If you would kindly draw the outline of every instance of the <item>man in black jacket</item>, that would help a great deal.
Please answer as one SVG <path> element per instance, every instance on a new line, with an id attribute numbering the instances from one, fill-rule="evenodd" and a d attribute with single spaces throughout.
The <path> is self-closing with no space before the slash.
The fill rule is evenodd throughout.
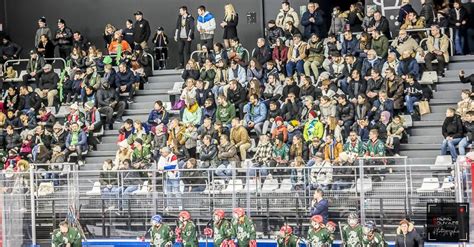
<path id="1" fill-rule="evenodd" d="M 43 71 L 43 67 L 45 64 L 44 58 L 43 57 L 38 55 L 36 49 L 30 51 L 30 58 L 28 62 L 26 70 L 27 74 L 26 74 L 22 77 L 24 85 L 27 85 L 29 80 L 33 79 L 34 77 L 35 81 L 38 81 L 40 76 Z"/>
<path id="2" fill-rule="evenodd" d="M 63 19 L 59 19 L 58 22 L 58 28 L 56 31 L 55 37 L 55 41 L 59 48 L 59 54 L 61 58 L 65 59 L 70 56 L 70 55 L 72 48 L 73 37 L 73 33 L 71 29 L 65 25 L 65 20 Z"/>
<path id="3" fill-rule="evenodd" d="M 52 66 L 53 65 L 47 64 L 43 67 L 43 73 L 42 73 L 38 83 L 38 86 L 35 91 L 43 100 L 47 99 L 47 104 L 48 108 L 53 106 L 55 96 L 58 94 L 57 86 L 59 81 L 59 76 L 53 71 Z"/>
<path id="4" fill-rule="evenodd" d="M 29 117 L 35 117 L 36 119 L 36 114 L 40 108 L 41 106 L 41 101 L 42 101 L 38 94 L 35 92 L 29 92 L 28 88 L 25 84 L 20 87 L 19 97 L 20 96 L 19 100 L 20 102 L 18 108 L 19 110 L 24 112 L 24 113 L 28 114 Z"/>
<path id="5" fill-rule="evenodd" d="M 96 95 L 97 99 L 98 111 L 102 114 L 106 114 L 106 123 L 104 127 L 106 129 L 112 129 L 113 125 L 113 117 L 114 111 L 116 114 L 116 122 L 123 122 L 122 117 L 125 107 L 125 102 L 119 100 L 119 96 L 117 91 L 110 87 L 110 84 L 107 82 L 103 82 L 100 89 L 98 90 Z"/>
<path id="6" fill-rule="evenodd" d="M 246 99 L 247 93 L 245 87 L 242 87 L 240 83 L 236 80 L 232 80 L 229 84 L 229 88 L 227 92 L 227 97 L 230 103 L 235 105 L 237 111 L 238 108 L 239 112 L 240 119 L 243 119 L 244 117 L 243 107 L 245 106 L 247 100 Z"/>
<path id="7" fill-rule="evenodd" d="M 337 100 L 338 100 L 338 104 L 336 110 L 336 114 L 338 122 L 338 126 L 339 124 L 343 129 L 343 136 L 345 140 L 349 135 L 351 130 L 351 126 L 353 125 L 355 116 L 355 108 L 353 104 L 354 103 L 349 102 L 347 99 L 345 94 L 339 94 Z"/>
<path id="8" fill-rule="evenodd" d="M 459 142 L 458 146 L 459 154 L 461 155 L 465 155 L 466 153 L 466 149 L 469 145 L 473 143 L 474 137 L 474 111 L 468 111 L 466 114 L 465 121 L 463 122 L 464 132 L 465 134 L 461 141 Z"/>
<path id="9" fill-rule="evenodd" d="M 276 27 L 275 20 L 269 20 L 267 24 L 267 40 L 270 46 L 273 48 L 275 44 L 277 39 L 281 37 L 284 37 L 284 33 L 283 29 L 277 26 Z"/>
<path id="10" fill-rule="evenodd" d="M 257 42 L 257 46 L 254 51 L 253 56 L 260 64 L 262 66 L 263 66 L 269 61 L 272 59 L 272 51 L 266 43 L 264 38 L 258 38 Z"/>
<path id="11" fill-rule="evenodd" d="M 178 50 L 179 60 L 178 58 L 179 66 L 175 69 L 183 69 L 186 62 L 190 59 L 191 51 L 191 45 L 194 38 L 194 31 L 195 27 L 194 18 L 189 14 L 186 6 L 182 6 L 179 10 L 179 15 L 177 21 L 174 39 L 178 44 Z"/>
<path id="12" fill-rule="evenodd" d="M 22 47 L 15 43 L 11 41 L 9 37 L 5 36 L 2 40 L 2 44 L 0 46 L 0 63 L 2 64 L 6 61 L 10 59 L 15 59 L 19 58 L 19 56 L 22 50 Z"/>
<path id="13" fill-rule="evenodd" d="M 382 13 L 378 11 L 377 11 L 375 12 L 374 13 L 374 17 L 370 24 L 370 27 L 368 31 L 370 32 L 373 30 L 377 30 L 390 40 L 391 38 L 391 36 L 389 22 L 386 17 L 382 16 Z"/>
<path id="14" fill-rule="evenodd" d="M 447 155 L 448 148 L 453 162 L 455 162 L 457 158 L 456 144 L 457 146 L 463 138 L 464 130 L 460 116 L 456 114 L 456 110 L 453 108 L 448 108 L 446 112 L 446 117 L 442 126 L 442 132 L 444 139 L 442 143 L 441 151 L 441 155 Z"/>
<path id="15" fill-rule="evenodd" d="M 143 49 L 147 48 L 147 42 L 151 34 L 151 31 L 149 23 L 147 20 L 143 19 L 143 14 L 140 10 L 134 13 L 134 14 L 136 21 L 133 28 L 133 34 L 134 44 L 135 48 L 139 46 L 143 47 L 141 48 Z M 132 46 L 133 48 L 133 44 L 129 44 Z"/>
<path id="16" fill-rule="evenodd" d="M 199 167 L 202 168 L 208 168 L 210 167 L 215 168 L 215 164 L 214 160 L 216 159 L 217 153 L 217 149 L 216 145 L 212 143 L 212 137 L 209 135 L 205 135 L 202 141 L 203 143 L 200 154 L 200 160 L 203 164 Z"/>

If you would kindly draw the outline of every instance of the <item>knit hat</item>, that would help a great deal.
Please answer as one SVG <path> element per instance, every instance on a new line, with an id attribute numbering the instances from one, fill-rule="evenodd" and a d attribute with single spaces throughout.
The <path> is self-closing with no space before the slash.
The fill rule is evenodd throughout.
<path id="1" fill-rule="evenodd" d="M 113 60 L 112 59 L 110 56 L 105 56 L 103 60 L 103 63 L 106 64 L 111 64 Z"/>
<path id="2" fill-rule="evenodd" d="M 275 119 L 275 123 L 276 122 L 280 121 L 283 122 L 283 118 L 281 116 L 277 116 Z"/>
<path id="3" fill-rule="evenodd" d="M 53 129 L 62 128 L 64 127 L 58 122 L 56 122 L 53 127 Z"/>
<path id="4" fill-rule="evenodd" d="M 138 15 L 142 15 L 144 14 L 140 11 L 136 11 L 134 14 L 135 16 Z"/>
<path id="5" fill-rule="evenodd" d="M 86 109 L 92 109 L 94 106 L 94 102 L 90 101 L 89 101 L 85 103 L 84 106 Z"/>
<path id="6" fill-rule="evenodd" d="M 38 21 L 44 23 L 46 23 L 46 18 L 43 16 L 39 18 Z"/>
<path id="7" fill-rule="evenodd" d="M 71 109 L 78 110 L 79 108 L 78 104 L 76 103 L 75 103 L 71 105 L 70 108 Z"/>
<path id="8" fill-rule="evenodd" d="M 65 20 L 60 18 L 59 20 L 58 18 L 58 23 L 63 24 L 65 24 Z"/>
<path id="9" fill-rule="evenodd" d="M 160 27 L 157 28 L 158 31 L 164 31 L 164 28 L 160 26 Z"/>
<path id="10" fill-rule="evenodd" d="M 136 138 L 134 141 L 134 142 L 139 144 L 142 145 L 143 145 L 143 140 L 140 138 Z"/>
<path id="11" fill-rule="evenodd" d="M 309 115 L 310 115 L 314 118 L 318 117 L 317 116 L 317 113 L 313 110 L 312 109 L 309 113 Z"/>
<path id="12" fill-rule="evenodd" d="M 270 20 L 269 19 L 268 24 L 275 24 L 275 20 Z"/>

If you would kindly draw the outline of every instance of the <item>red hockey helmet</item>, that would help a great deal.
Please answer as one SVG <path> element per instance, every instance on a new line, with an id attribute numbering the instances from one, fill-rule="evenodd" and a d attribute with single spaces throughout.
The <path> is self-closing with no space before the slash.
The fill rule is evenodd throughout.
<path id="1" fill-rule="evenodd" d="M 241 216 L 245 215 L 245 210 L 242 208 L 235 208 L 234 210 L 233 208 L 233 213 L 237 214 L 239 217 L 243 217 Z"/>
<path id="2" fill-rule="evenodd" d="M 311 220 L 312 222 L 321 223 L 319 224 L 323 223 L 323 217 L 320 215 L 315 215 L 311 217 Z"/>
<path id="3" fill-rule="evenodd" d="M 328 221 L 326 224 L 326 226 L 330 226 L 336 228 L 337 227 L 336 223 L 332 221 Z"/>
<path id="4" fill-rule="evenodd" d="M 280 232 L 286 234 L 284 235 L 288 235 L 292 234 L 292 230 L 291 226 L 287 225 L 285 225 L 281 227 Z"/>
<path id="5" fill-rule="evenodd" d="M 219 219 L 223 219 L 225 215 L 225 212 L 221 209 L 217 209 L 214 211 L 214 215 L 219 217 Z"/>
<path id="6" fill-rule="evenodd" d="M 179 217 L 185 219 L 183 220 L 187 220 L 191 219 L 191 215 L 190 214 L 188 211 L 182 211 L 179 213 Z"/>

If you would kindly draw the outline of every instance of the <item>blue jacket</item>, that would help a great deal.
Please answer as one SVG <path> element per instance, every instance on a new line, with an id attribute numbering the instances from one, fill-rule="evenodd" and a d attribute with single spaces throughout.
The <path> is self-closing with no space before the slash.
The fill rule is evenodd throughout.
<path id="1" fill-rule="evenodd" d="M 151 125 L 158 125 L 159 123 L 168 124 L 169 120 L 169 114 L 165 111 L 167 110 L 162 110 L 161 112 L 153 109 L 150 113 L 147 122 Z M 156 120 L 161 120 L 157 122 Z"/>
<path id="2" fill-rule="evenodd" d="M 301 21 L 301 25 L 304 26 L 304 31 L 303 35 L 305 39 L 309 39 L 313 33 L 317 34 L 321 39 L 326 37 L 323 30 L 324 19 L 323 18 L 322 12 L 321 10 L 317 10 L 312 14 L 308 11 L 305 12 L 302 17 Z M 309 21 L 309 20 L 312 16 L 315 20 L 316 21 L 313 23 Z"/>
<path id="3" fill-rule="evenodd" d="M 413 74 L 415 79 L 418 80 L 420 75 L 419 70 L 419 66 L 416 60 L 417 59 L 412 58 L 408 60 L 400 60 L 400 62 L 397 70 L 397 74 L 400 76 L 404 75 Z"/>
<path id="4" fill-rule="evenodd" d="M 329 204 L 327 199 L 323 199 L 317 203 L 314 207 L 311 207 L 311 213 L 310 211 L 311 216 L 317 215 L 321 215 L 323 218 L 323 222 L 326 223 L 327 223 L 329 214 L 328 209 Z"/>
<path id="5" fill-rule="evenodd" d="M 342 45 L 342 55 L 348 55 L 346 54 L 356 55 L 358 48 L 359 43 L 357 39 L 354 36 L 350 41 L 345 39 L 343 40 Z"/>
<path id="6" fill-rule="evenodd" d="M 260 123 L 265 121 L 267 113 L 267 109 L 264 103 L 259 101 L 256 106 L 253 106 L 253 110 L 251 103 L 246 103 L 248 104 L 244 106 L 245 120 L 246 123 L 251 122 L 256 123 L 254 124 Z"/>
<path id="7" fill-rule="evenodd" d="M 132 71 L 130 69 L 127 69 L 126 73 L 118 72 L 115 74 L 115 80 L 116 86 L 117 88 L 121 86 L 125 85 L 129 86 L 133 84 L 134 81 L 136 81 L 136 78 Z"/>
<path id="8" fill-rule="evenodd" d="M 87 137 L 84 131 L 80 130 L 79 132 L 79 136 L 77 146 L 80 146 L 82 151 L 88 150 L 87 149 Z M 72 132 L 70 132 L 67 137 L 66 139 L 66 143 L 65 144 L 67 149 L 71 144 L 72 138 Z"/>
<path id="9" fill-rule="evenodd" d="M 371 68 L 377 68 L 380 72 L 383 66 L 383 61 L 379 58 L 377 58 L 372 64 L 367 58 L 363 60 L 362 69 L 361 73 L 362 77 L 364 77 L 370 75 L 369 70 L 373 69 Z"/>

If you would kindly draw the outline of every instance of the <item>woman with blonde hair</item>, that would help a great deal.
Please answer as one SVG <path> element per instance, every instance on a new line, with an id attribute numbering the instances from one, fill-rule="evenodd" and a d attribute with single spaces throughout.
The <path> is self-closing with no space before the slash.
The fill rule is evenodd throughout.
<path id="1" fill-rule="evenodd" d="M 117 30 L 112 24 L 107 24 L 104 29 L 103 39 L 104 39 L 106 45 L 104 46 L 108 49 L 109 46 L 112 41 L 114 34 Z"/>
<path id="2" fill-rule="evenodd" d="M 238 15 L 235 10 L 233 5 L 229 3 L 229 4 L 225 5 L 225 13 L 224 20 L 220 25 L 224 30 L 224 36 L 223 34 L 224 44 L 226 48 L 230 48 L 230 44 L 229 44 L 231 39 L 238 38 L 237 31 L 238 19 Z"/>
<path id="3" fill-rule="evenodd" d="M 119 166 L 124 160 L 131 159 L 131 156 L 133 152 L 126 140 L 123 141 L 118 143 L 119 148 L 116 153 L 113 170 L 117 170 Z"/>

